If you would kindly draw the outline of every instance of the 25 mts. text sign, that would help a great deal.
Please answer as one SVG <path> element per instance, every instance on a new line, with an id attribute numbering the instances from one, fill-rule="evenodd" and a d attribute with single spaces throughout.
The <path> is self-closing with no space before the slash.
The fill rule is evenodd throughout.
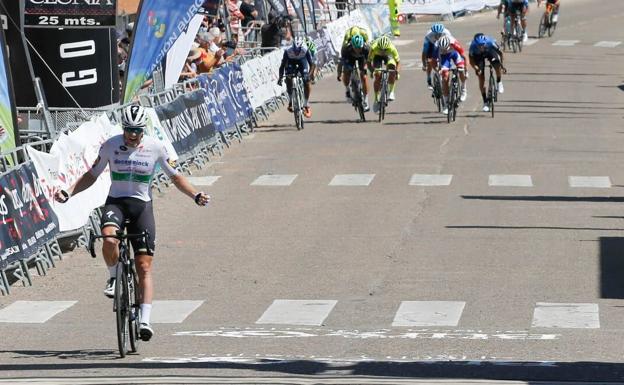
<path id="1" fill-rule="evenodd" d="M 25 26 L 54 27 L 115 27 L 116 19 L 117 0 L 25 0 Z"/>

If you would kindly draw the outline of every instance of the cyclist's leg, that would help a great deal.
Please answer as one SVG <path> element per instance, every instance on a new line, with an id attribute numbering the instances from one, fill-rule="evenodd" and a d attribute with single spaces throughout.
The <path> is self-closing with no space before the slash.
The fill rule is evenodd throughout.
<path id="1" fill-rule="evenodd" d="M 485 58 L 482 56 L 480 56 L 475 58 L 477 68 L 479 68 L 479 73 L 477 74 L 479 83 L 479 87 L 484 105 L 487 101 L 487 98 L 485 84 Z"/>
<path id="2" fill-rule="evenodd" d="M 103 206 L 101 221 L 101 230 L 103 235 L 115 235 L 118 230 L 123 228 L 125 216 L 124 215 L 121 202 L 117 199 L 108 197 L 104 207 Z M 119 241 L 115 238 L 104 238 L 103 240 L 102 253 L 110 274 L 110 278 L 116 277 L 116 267 L 119 255 Z"/>
<path id="3" fill-rule="evenodd" d="M 524 6 L 522 7 L 521 20 L 521 24 L 523 31 L 523 36 L 527 36 L 527 20 L 528 6 Z"/>
<path id="4" fill-rule="evenodd" d="M 367 97 L 369 92 L 369 87 L 367 75 L 366 70 L 366 62 L 364 58 L 360 58 L 359 60 L 358 58 L 358 66 L 360 70 L 360 77 L 362 85 L 362 89 L 365 96 Z"/>
<path id="5" fill-rule="evenodd" d="M 488 57 L 489 61 L 494 68 L 495 70 L 496 76 L 496 80 L 499 94 L 500 93 L 504 93 L 504 89 L 502 83 L 502 67 L 501 63 L 500 58 L 497 54 L 493 54 Z"/>
<path id="6" fill-rule="evenodd" d="M 151 272 L 153 256 L 154 255 L 156 234 L 154 217 L 153 213 L 152 202 L 145 202 L 137 200 L 132 206 L 132 210 L 130 214 L 131 220 L 128 230 L 129 233 L 140 233 L 146 230 L 149 234 L 149 243 L 147 244 L 141 239 L 132 240 L 132 244 L 135 256 L 135 265 L 139 281 L 139 294 L 141 309 L 141 323 L 150 324 L 151 307 L 153 296 L 153 282 Z"/>
<path id="7" fill-rule="evenodd" d="M 381 68 L 382 64 L 382 62 L 381 58 L 377 56 L 373 58 L 372 66 L 374 67 L 372 68 L 374 75 L 374 79 L 373 86 L 375 97 L 375 102 L 378 102 L 379 98 L 379 94 L 381 86 L 381 76 L 379 72 L 374 72 L 375 69 Z"/>
<path id="8" fill-rule="evenodd" d="M 305 107 L 309 107 L 309 99 L 311 92 L 311 88 L 310 75 L 309 75 L 307 63 L 305 64 L 301 64 L 298 69 L 299 73 L 303 80 L 304 86 L 304 105 Z"/>

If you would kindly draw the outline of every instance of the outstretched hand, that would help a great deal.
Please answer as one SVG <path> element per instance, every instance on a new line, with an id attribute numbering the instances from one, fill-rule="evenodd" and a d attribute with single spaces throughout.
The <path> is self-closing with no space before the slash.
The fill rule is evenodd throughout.
<path id="1" fill-rule="evenodd" d="M 66 191 L 61 189 L 55 192 L 54 197 L 55 200 L 60 203 L 64 203 L 68 201 L 70 197 L 70 194 Z"/>
<path id="2" fill-rule="evenodd" d="M 203 192 L 200 192 L 196 194 L 194 199 L 196 204 L 200 206 L 206 206 L 210 201 L 210 196 Z"/>

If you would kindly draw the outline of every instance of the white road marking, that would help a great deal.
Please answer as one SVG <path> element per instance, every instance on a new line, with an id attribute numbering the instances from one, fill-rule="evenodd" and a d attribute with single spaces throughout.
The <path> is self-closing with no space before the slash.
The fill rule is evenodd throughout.
<path id="1" fill-rule="evenodd" d="M 523 45 L 526 46 L 530 46 L 535 44 L 540 40 L 538 39 L 530 38 L 525 42 L 523 42 Z"/>
<path id="2" fill-rule="evenodd" d="M 414 40 L 393 40 L 392 43 L 396 46 L 403 46 L 408 45 L 414 42 Z"/>
<path id="3" fill-rule="evenodd" d="M 612 185 L 609 176 L 569 176 L 568 180 L 570 187 L 577 188 L 611 188 Z"/>
<path id="4" fill-rule="evenodd" d="M 495 331 L 451 329 L 406 329 L 394 330 L 390 329 L 364 330 L 355 330 L 341 329 L 335 330 L 323 328 L 309 328 L 299 327 L 278 329 L 274 328 L 251 327 L 241 328 L 226 328 L 222 327 L 214 330 L 198 331 L 187 331 L 177 332 L 172 335 L 177 336 L 211 337 L 232 338 L 248 338 L 271 339 L 298 338 L 311 338 L 334 337 L 352 339 L 377 339 L 382 340 L 405 339 L 423 339 L 474 340 L 507 340 L 511 341 L 546 340 L 560 340 L 561 334 L 547 334 L 531 333 L 527 331 Z"/>
<path id="5" fill-rule="evenodd" d="M 59 313 L 74 305 L 78 301 L 17 301 L 0 310 L 0 323 L 44 323 Z"/>
<path id="6" fill-rule="evenodd" d="M 398 309 L 391 326 L 457 326 L 464 308 L 466 302 L 450 301 L 403 301 Z"/>
<path id="7" fill-rule="evenodd" d="M 196 186 L 212 186 L 217 180 L 221 178 L 221 176 L 203 176 L 199 177 L 187 177 L 190 183 Z"/>
<path id="8" fill-rule="evenodd" d="M 577 40 L 558 40 L 551 45 L 556 46 L 573 46 L 581 41 Z"/>
<path id="9" fill-rule="evenodd" d="M 599 315 L 599 309 L 598 304 L 584 303 L 537 303 L 536 306 L 532 323 L 532 327 L 553 328 L 591 328 L 593 329 L 600 328 Z"/>
<path id="10" fill-rule="evenodd" d="M 266 175 L 262 175 L 255 179 L 251 184 L 253 186 L 288 186 L 292 184 L 298 175 L 297 174 L 291 175 L 278 175 L 268 174 Z"/>
<path id="11" fill-rule="evenodd" d="M 181 323 L 205 301 L 198 300 L 196 301 L 190 300 L 161 300 L 159 301 L 153 301 L 153 306 L 151 316 L 151 323 Z"/>
<path id="12" fill-rule="evenodd" d="M 452 179 L 453 175 L 439 175 L 417 174 L 413 174 L 410 180 L 409 185 L 416 186 L 447 186 L 451 184 Z"/>
<path id="13" fill-rule="evenodd" d="M 329 184 L 331 186 L 369 186 L 376 174 L 338 174 L 340 175 L 335 175 Z"/>
<path id="14" fill-rule="evenodd" d="M 532 179 L 530 175 L 489 175 L 489 186 L 503 187 L 533 187 Z"/>
<path id="15" fill-rule="evenodd" d="M 600 41 L 594 44 L 594 47 L 613 48 L 614 48 L 621 44 L 621 42 L 619 41 Z"/>
<path id="16" fill-rule="evenodd" d="M 255 322 L 258 324 L 276 324 L 303 325 L 320 326 L 332 310 L 337 301 L 333 300 L 274 300 L 261 317 Z"/>

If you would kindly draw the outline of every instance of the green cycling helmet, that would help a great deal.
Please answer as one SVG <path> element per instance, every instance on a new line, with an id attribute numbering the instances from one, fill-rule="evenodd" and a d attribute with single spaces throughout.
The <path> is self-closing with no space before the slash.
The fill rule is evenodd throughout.
<path id="1" fill-rule="evenodd" d="M 387 50 L 390 47 L 391 43 L 390 39 L 386 36 L 384 35 L 379 38 L 378 41 L 377 45 L 379 49 L 383 50 Z"/>

